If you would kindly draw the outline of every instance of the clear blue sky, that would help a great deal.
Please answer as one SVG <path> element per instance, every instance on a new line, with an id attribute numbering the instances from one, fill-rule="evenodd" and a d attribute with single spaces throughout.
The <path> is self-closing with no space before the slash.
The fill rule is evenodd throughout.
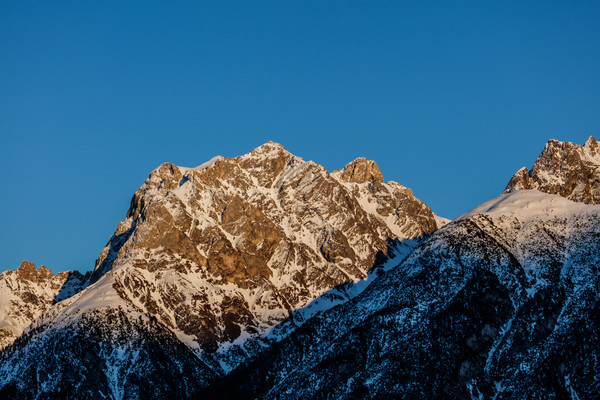
<path id="1" fill-rule="evenodd" d="M 16 268 L 24 258 L 54 270 L 89 269 L 128 208 L 131 197 L 153 168 L 166 161 L 185 166 L 196 166 L 216 155 L 237 156 L 269 140 L 282 143 L 293 153 L 324 165 L 329 170 L 338 169 L 360 155 L 377 161 L 386 178 L 405 184 L 440 215 L 452 218 L 501 193 L 513 172 L 522 166 L 531 166 L 549 137 L 583 143 L 589 135 L 600 136 L 600 3 L 596 1 L 566 2 L 562 1 L 498 2 L 357 1 L 123 2 L 117 1 L 36 2 L 0 0 L 0 159 L 2 174 L 0 205 L 1 235 L 0 270 Z"/>

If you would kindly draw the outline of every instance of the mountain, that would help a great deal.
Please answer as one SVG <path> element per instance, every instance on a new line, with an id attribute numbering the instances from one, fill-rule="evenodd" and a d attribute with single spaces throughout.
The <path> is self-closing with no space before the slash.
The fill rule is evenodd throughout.
<path id="1" fill-rule="evenodd" d="M 158 398 L 221 399 L 393 398 L 468 399 L 596 399 L 600 387 L 600 206 L 595 199 L 597 179 L 594 138 L 582 146 L 550 140 L 531 171 L 517 171 L 504 193 L 450 222 L 438 217 L 407 188 L 385 180 L 375 162 L 360 158 L 331 173 L 313 162 L 305 162 L 271 141 L 248 154 L 231 159 L 217 157 L 194 169 L 165 164 L 156 169 L 134 195 L 127 216 L 105 246 L 83 290 L 48 307 L 0 355 L 0 398 L 101 398 L 124 399 Z"/>
<path id="2" fill-rule="evenodd" d="M 185 168 L 166 163 L 155 169 L 133 197 L 125 221 L 121 221 L 99 257 L 84 290 L 55 304 L 34 321 L 22 336 L 0 356 L 0 393 L 7 397 L 61 396 L 131 398 L 190 396 L 209 386 L 214 380 L 289 335 L 313 315 L 353 299 L 391 266 L 396 264 L 446 221 L 435 215 L 427 205 L 415 198 L 409 189 L 395 182 L 386 182 L 376 163 L 360 157 L 332 174 L 319 165 L 290 154 L 283 146 L 270 142 L 245 155 L 231 159 L 218 156 L 196 168 Z"/>
<path id="3" fill-rule="evenodd" d="M 539 157 L 534 164 L 531 172 L 524 167 L 517 171 L 506 188 L 505 193 L 523 189 L 533 189 L 552 194 L 556 194 L 574 201 L 590 204 L 600 204 L 600 149 L 594 137 L 590 136 L 583 146 L 569 142 L 561 142 L 557 140 L 550 140 Z"/>
<path id="4" fill-rule="evenodd" d="M 536 190 L 512 190 L 465 214 L 436 232 L 398 266 L 384 273 L 359 295 L 344 304 L 318 314 L 286 338 L 268 349 L 248 364 L 241 366 L 205 393 L 205 397 L 281 399 L 330 398 L 342 399 L 369 398 L 489 399 L 595 399 L 600 388 L 600 205 L 586 204 Z M 551 182 L 563 171 L 549 169 L 546 175 Z M 551 141 L 546 148 L 578 148 Z M 562 192 L 569 198 L 573 192 Z"/>
<path id="5" fill-rule="evenodd" d="M 75 271 L 63 272 L 54 275 L 49 269 L 42 265 L 37 269 L 32 262 L 25 261 L 14 271 L 6 271 L 0 274 L 0 351 L 13 343 L 35 319 L 57 302 L 72 296 L 84 288 L 87 277 Z"/>

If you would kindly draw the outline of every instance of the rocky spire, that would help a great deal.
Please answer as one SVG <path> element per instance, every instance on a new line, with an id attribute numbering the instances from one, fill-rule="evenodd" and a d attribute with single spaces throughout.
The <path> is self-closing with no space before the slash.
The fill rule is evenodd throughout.
<path id="1" fill-rule="evenodd" d="M 382 183 L 384 182 L 384 178 L 375 161 L 369 160 L 361 157 L 356 159 L 345 166 L 340 172 L 341 180 L 348 182 L 361 183 L 369 182 L 373 183 L 377 182 Z"/>
<path id="2" fill-rule="evenodd" d="M 36 282 L 48 279 L 50 279 L 54 276 L 52 272 L 42 264 L 37 270 L 34 264 L 30 262 L 25 260 L 21 264 L 17 270 L 18 275 L 22 278 L 34 282 Z"/>
<path id="3" fill-rule="evenodd" d="M 598 145 L 594 137 L 590 136 L 584 146 L 568 142 L 563 142 L 553 139 L 549 140 L 544 149 L 529 172 L 526 167 L 518 170 L 507 185 L 504 193 L 525 189 L 533 189 L 547 193 L 559 195 L 571 200 L 591 204 L 600 204 L 600 152 L 597 151 Z"/>

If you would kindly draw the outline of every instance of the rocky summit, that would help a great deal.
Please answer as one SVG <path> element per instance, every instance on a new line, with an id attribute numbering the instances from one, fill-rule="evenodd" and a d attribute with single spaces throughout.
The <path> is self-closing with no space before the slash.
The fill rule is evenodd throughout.
<path id="1" fill-rule="evenodd" d="M 82 290 L 85 285 L 87 278 L 78 272 L 62 272 L 55 275 L 43 265 L 37 269 L 33 263 L 24 260 L 19 268 L 13 271 L 5 271 L 0 276 L 0 351 L 13 343 L 35 319 L 57 302 L 70 297 Z"/>
<path id="2" fill-rule="evenodd" d="M 217 157 L 193 169 L 164 164 L 154 170 L 133 198 L 125 220 L 119 223 L 88 276 L 53 274 L 28 263 L 1 275 L 4 350 L 0 354 L 0 398 L 144 399 L 149 398 L 206 399 L 382 399 L 596 399 L 600 385 L 600 213 L 597 184 L 600 179 L 595 139 L 590 138 L 584 146 L 550 140 L 531 171 L 518 170 L 504 193 L 451 221 L 438 217 L 405 186 L 386 180 L 375 162 L 360 157 L 334 173 L 289 153 L 283 146 L 270 142 L 236 158 Z"/>
<path id="3" fill-rule="evenodd" d="M 45 395 L 68 392 L 84 397 L 97 390 L 118 399 L 124 386 L 124 397 L 149 389 L 140 385 L 152 370 L 161 370 L 167 350 L 172 353 L 168 361 L 191 371 L 189 393 L 193 393 L 288 335 L 313 315 L 350 300 L 367 287 L 379 273 L 401 259 L 446 221 L 436 216 L 427 205 L 414 197 L 411 190 L 395 182 L 386 182 L 375 162 L 360 158 L 331 174 L 321 166 L 289 153 L 284 147 L 271 141 L 242 156 L 231 159 L 218 156 L 194 169 L 166 163 L 155 169 L 133 197 L 127 214 L 103 250 L 82 292 L 59 302 L 35 319 L 18 342 L 3 354 L 4 359 L 0 373 L 0 386 L 27 397 L 38 389 L 23 384 L 23 375 L 43 385 Z M 138 368 L 130 362 L 145 352 L 150 340 L 166 351 L 144 355 L 149 368 Z M 151 387 L 152 393 L 161 396 L 178 389 L 180 383 L 167 380 Z M 72 359 L 78 359 L 85 371 L 95 371 L 92 377 L 72 377 Z M 47 347 L 59 345 L 64 349 L 58 353 L 46 353 Z M 45 358 L 43 365 L 34 361 Z"/>
<path id="4" fill-rule="evenodd" d="M 600 204 L 600 149 L 594 137 L 590 136 L 584 145 L 574 144 L 570 142 L 561 142 L 557 140 L 549 140 L 542 153 L 535 162 L 531 171 L 524 167 L 517 171 L 505 189 L 505 193 L 523 189 L 533 189 L 552 194 L 556 194 L 574 201 L 590 204 Z"/>

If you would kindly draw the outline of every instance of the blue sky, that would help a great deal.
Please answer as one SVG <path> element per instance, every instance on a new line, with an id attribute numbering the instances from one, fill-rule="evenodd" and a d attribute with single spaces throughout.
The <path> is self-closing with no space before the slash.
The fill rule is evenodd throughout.
<path id="1" fill-rule="evenodd" d="M 377 161 L 386 179 L 407 185 L 438 214 L 452 218 L 501 193 L 512 174 L 522 166 L 531 166 L 549 137 L 582 143 L 591 135 L 600 137 L 600 2 L 524 2 L 333 1 L 148 2 L 1 2 L 0 9 L 0 165 L 3 175 L 0 202 L 1 234 L 0 270 L 16 268 L 24 258 L 57 271 L 72 269 L 89 270 L 118 223 L 125 215 L 132 195 L 153 168 L 166 161 L 193 167 L 217 155 L 238 156 L 269 140 L 282 143 L 292 153 L 324 165 L 328 170 L 338 169 L 360 155 Z"/>

